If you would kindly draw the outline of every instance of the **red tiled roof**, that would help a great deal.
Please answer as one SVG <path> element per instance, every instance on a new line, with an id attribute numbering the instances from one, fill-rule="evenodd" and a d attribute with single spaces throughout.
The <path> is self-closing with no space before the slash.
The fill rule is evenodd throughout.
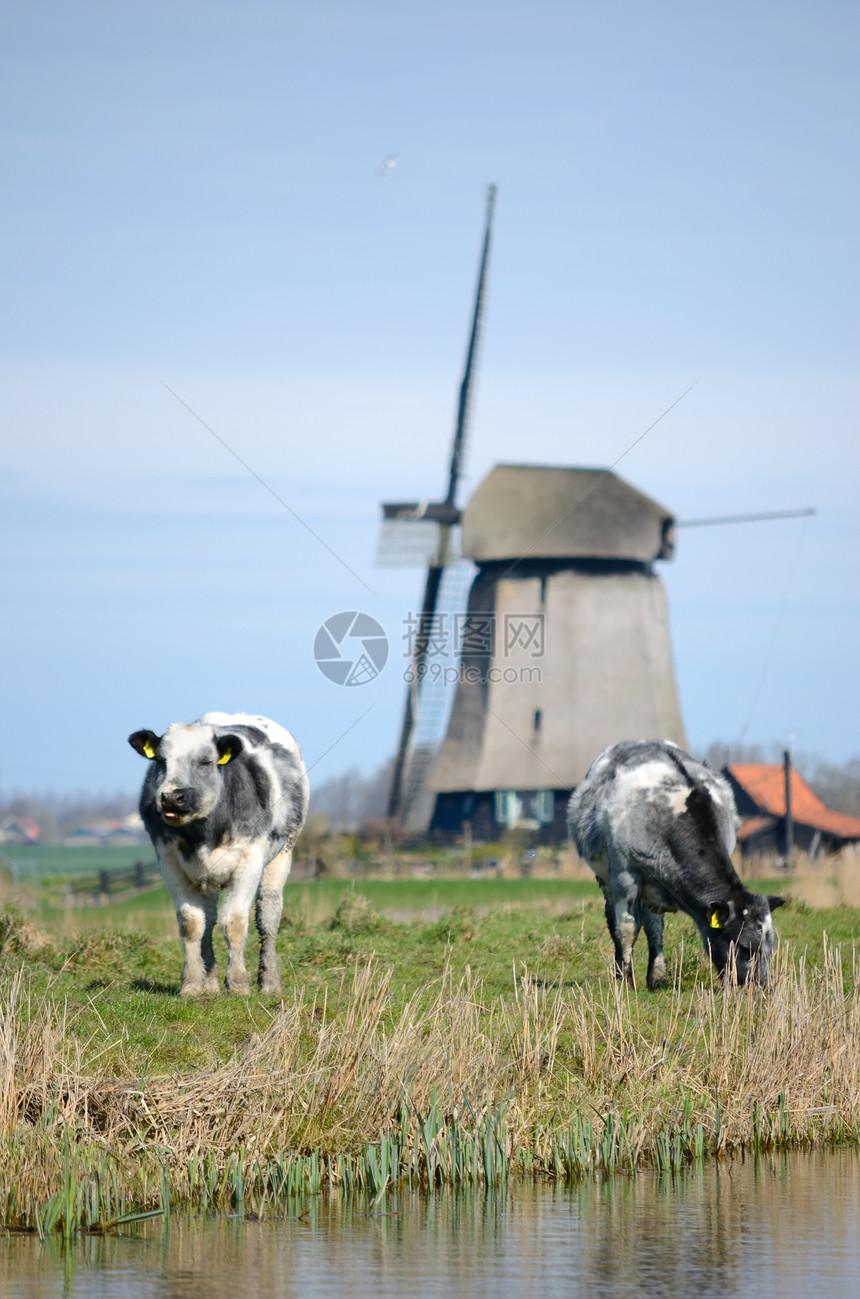
<path id="1" fill-rule="evenodd" d="M 860 839 L 860 818 L 829 810 L 796 771 L 791 770 L 791 793 L 792 815 L 794 821 L 845 839 Z M 785 795 L 784 768 L 780 765 L 752 764 L 733 764 L 727 769 L 736 781 L 754 801 L 762 812 L 781 817 L 785 816 Z"/>
<path id="2" fill-rule="evenodd" d="M 753 816 L 745 819 L 737 832 L 737 839 L 741 842 L 762 830 L 775 824 L 776 818 L 767 816 Z"/>
<path id="3" fill-rule="evenodd" d="M 0 826 L 0 830 L 7 831 L 16 831 L 31 841 L 36 842 L 40 837 L 40 830 L 38 825 L 29 818 L 21 816 L 10 816 L 4 820 Z"/>

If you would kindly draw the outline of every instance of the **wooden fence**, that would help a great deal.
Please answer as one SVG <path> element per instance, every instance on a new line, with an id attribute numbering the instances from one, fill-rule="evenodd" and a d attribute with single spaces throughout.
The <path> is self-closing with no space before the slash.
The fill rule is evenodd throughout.
<path id="1" fill-rule="evenodd" d="M 156 863 L 137 861 L 131 867 L 99 871 L 95 876 L 85 876 L 71 882 L 69 887 L 72 894 L 92 895 L 99 899 L 109 898 L 112 894 L 147 889 L 161 879 Z"/>

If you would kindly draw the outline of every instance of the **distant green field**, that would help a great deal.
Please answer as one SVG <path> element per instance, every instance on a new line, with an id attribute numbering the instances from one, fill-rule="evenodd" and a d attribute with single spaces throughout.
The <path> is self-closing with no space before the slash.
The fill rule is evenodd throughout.
<path id="1" fill-rule="evenodd" d="M 482 878 L 467 876 L 448 878 L 324 878 L 317 880 L 288 879 L 284 898 L 285 918 L 318 924 L 327 921 L 350 892 L 359 891 L 378 913 L 396 919 L 420 918 L 432 919 L 442 913 L 464 908 L 481 911 L 502 906 L 557 911 L 601 898 L 595 881 L 552 878 L 500 878 L 490 875 Z M 14 863 L 17 886 L 34 891 L 33 907 L 43 921 L 50 923 L 63 915 L 68 923 L 71 918 L 66 883 L 76 886 L 92 875 L 94 885 L 99 872 L 127 870 L 142 861 L 150 871 L 156 871 L 155 857 L 149 844 L 139 845 L 40 845 L 8 846 L 0 850 L 0 862 Z M 166 888 L 160 883 L 140 891 L 123 893 L 98 906 L 76 890 L 75 925 L 84 928 L 139 925 L 146 929 L 174 914 Z M 761 892 L 779 892 L 780 880 L 756 881 L 750 886 Z"/>
<path id="2" fill-rule="evenodd" d="M 96 873 L 102 870 L 128 869 L 139 861 L 155 866 L 155 856 L 149 843 L 121 845 L 44 845 L 36 844 L 0 846 L 0 862 L 15 863 L 22 878 L 43 877 L 69 877 L 77 874 Z"/>
<path id="3" fill-rule="evenodd" d="M 285 923 L 326 924 L 344 900 L 355 892 L 365 897 L 375 911 L 394 920 L 435 920 L 443 913 L 467 910 L 479 913 L 500 907 L 557 912 L 600 897 L 596 885 L 590 882 L 536 879 L 365 879 L 355 882 L 345 879 L 287 881 L 284 897 Z M 172 904 L 166 887 L 161 882 L 142 890 L 128 890 L 100 901 L 95 886 L 97 871 L 90 862 L 88 870 L 95 884 L 92 893 L 77 892 L 70 895 L 65 883 L 83 881 L 85 868 L 62 874 L 54 867 L 43 875 L 22 876 L 21 884 L 31 901 L 24 906 L 34 920 L 52 929 L 61 924 L 63 930 L 84 931 L 136 928 L 148 933 L 172 931 L 175 924 Z"/>
<path id="4" fill-rule="evenodd" d="M 401 912 L 404 917 L 463 908 L 487 908 L 508 905 L 519 907 L 539 905 L 564 907 L 585 898 L 599 897 L 596 885 L 589 881 L 521 878 L 507 879 L 470 877 L 442 879 L 363 879 L 354 881 L 340 879 L 287 882 L 284 908 L 305 916 L 310 909 L 313 919 L 320 919 L 334 913 L 344 897 L 354 890 L 364 896 L 377 912 L 395 917 Z"/>
<path id="5" fill-rule="evenodd" d="M 551 925 L 553 917 L 580 912 L 584 906 L 599 913 L 602 933 L 602 900 L 596 883 L 589 880 L 468 878 L 438 879 L 351 879 L 288 880 L 284 895 L 284 929 L 328 926 L 340 907 L 355 897 L 364 898 L 374 914 L 399 924 L 461 923 L 467 915 L 476 921 L 490 913 L 541 917 L 540 925 Z M 105 898 L 99 895 L 96 880 L 100 859 L 91 857 L 61 874 L 62 851 L 68 851 L 74 856 L 79 850 L 58 850 L 45 873 L 22 878 L 10 899 L 34 923 L 56 936 L 138 932 L 161 941 L 176 938 L 175 912 L 167 889 L 158 879 L 143 889 L 126 888 Z M 777 891 L 779 881 L 759 882 L 753 886 L 760 892 Z M 77 889 L 89 873 L 93 879 L 93 890 Z M 106 869 L 126 868 L 130 862 L 121 858 Z"/>

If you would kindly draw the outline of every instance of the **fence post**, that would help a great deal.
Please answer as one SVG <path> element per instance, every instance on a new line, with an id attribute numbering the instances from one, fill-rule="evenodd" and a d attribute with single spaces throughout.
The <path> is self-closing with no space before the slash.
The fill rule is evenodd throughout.
<path id="1" fill-rule="evenodd" d="M 784 752 L 784 778 L 785 800 L 784 841 L 784 868 L 788 873 L 793 869 L 793 821 L 791 787 L 791 776 L 792 766 L 791 751 L 788 747 Z"/>

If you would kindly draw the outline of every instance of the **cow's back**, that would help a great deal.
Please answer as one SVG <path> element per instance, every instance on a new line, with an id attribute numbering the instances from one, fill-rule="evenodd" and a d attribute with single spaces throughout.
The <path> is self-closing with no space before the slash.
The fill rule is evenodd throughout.
<path id="1" fill-rule="evenodd" d="M 579 855 L 589 862 L 604 861 L 611 847 L 621 852 L 642 851 L 646 843 L 664 843 L 686 808 L 691 791 L 698 788 L 707 794 L 714 820 L 715 833 L 728 856 L 735 845 L 737 822 L 733 796 L 728 782 L 669 741 L 639 740 L 615 743 L 598 756 L 569 802 L 568 823 Z"/>
<path id="2" fill-rule="evenodd" d="M 241 714 L 229 714 L 221 712 L 209 712 L 198 718 L 194 725 L 210 725 L 220 730 L 235 730 L 240 727 L 250 731 L 257 730 L 262 732 L 271 743 L 279 745 L 295 755 L 300 755 L 298 743 L 288 730 L 277 723 L 260 715 Z"/>

